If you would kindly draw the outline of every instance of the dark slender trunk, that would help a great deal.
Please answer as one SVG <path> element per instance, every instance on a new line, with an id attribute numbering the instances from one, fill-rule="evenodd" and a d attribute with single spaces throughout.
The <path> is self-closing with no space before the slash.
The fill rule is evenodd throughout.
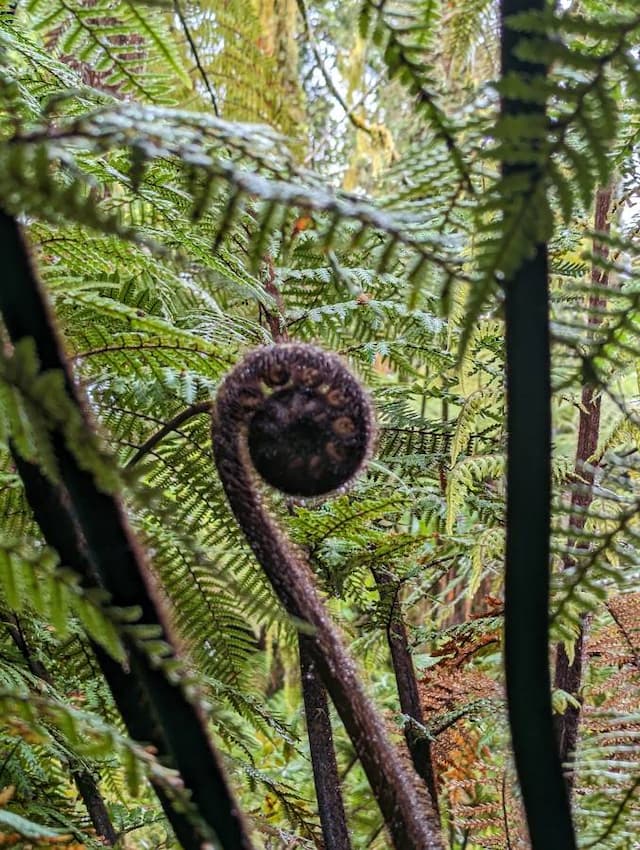
<path id="1" fill-rule="evenodd" d="M 571 501 L 570 532 L 583 530 L 587 511 L 593 499 L 592 487 L 594 478 L 594 471 L 588 463 L 598 446 L 600 424 L 601 398 L 593 386 L 587 385 L 582 388 L 578 438 L 575 460 L 575 470 L 577 481 L 572 493 Z M 557 645 L 554 687 L 565 691 L 578 699 L 583 677 L 584 649 L 587 620 L 584 616 L 575 643 L 573 660 L 569 659 L 563 644 Z M 568 705 L 564 713 L 554 718 L 560 758 L 564 764 L 574 755 L 577 742 L 581 711 L 578 706 Z M 597 232 L 609 233 L 609 216 L 613 189 L 609 187 L 597 191 L 595 204 L 594 225 Z M 606 307 L 606 298 L 600 293 L 593 293 L 589 299 L 589 324 L 594 327 L 600 324 L 601 318 L 595 311 Z M 590 273 L 593 286 L 606 287 L 609 282 L 608 272 L 599 270 L 595 265 Z M 606 259 L 608 253 L 607 246 L 595 240 L 593 253 Z M 566 777 L 569 792 L 573 790 L 575 777 L 572 769 Z M 570 539 L 569 544 L 579 548 L 587 548 L 588 544 Z M 565 569 L 572 565 L 573 559 L 566 555 L 563 564 Z"/>
<path id="2" fill-rule="evenodd" d="M 87 769 L 72 765 L 69 769 L 73 780 L 84 803 L 96 833 L 102 839 L 110 846 L 115 845 L 118 836 L 112 823 L 104 800 L 100 792 L 96 779 Z M 2 615 L 7 624 L 7 629 L 16 646 L 22 655 L 31 673 L 53 687 L 52 678 L 46 666 L 33 653 L 24 634 L 19 618 L 14 613 L 7 613 Z"/>
<path id="3" fill-rule="evenodd" d="M 98 836 L 102 836 L 108 845 L 113 846 L 118 838 L 110 819 L 103 799 L 100 793 L 95 779 L 89 771 L 80 769 L 72 772 L 74 781 Z"/>
<path id="4" fill-rule="evenodd" d="M 381 597 L 390 592 L 394 595 L 390 602 L 387 637 L 402 713 L 409 718 L 405 723 L 404 730 L 405 737 L 415 770 L 425 783 L 432 799 L 435 810 L 438 811 L 438 796 L 430 743 L 422 728 L 425 724 L 406 628 L 401 614 L 396 587 L 389 574 L 381 570 L 374 569 L 373 574 L 379 589 Z"/>
<path id="5" fill-rule="evenodd" d="M 549 612 L 551 459 L 551 398 L 547 244 L 541 239 L 529 250 L 515 270 L 508 265 L 504 273 L 507 393 L 507 489 L 505 603 L 505 666 L 508 712 L 514 755 L 533 850 L 575 850 L 576 846 L 568 796 L 557 751 L 553 724 L 549 662 Z M 532 80 L 531 90 L 546 76 L 545 66 L 520 58 L 517 43 L 526 37 L 508 25 L 512 14 L 544 11 L 545 0 L 503 0 L 501 14 L 502 79 L 517 75 L 522 98 L 502 96 L 501 123 L 504 146 L 520 153 L 512 159 L 507 154 L 502 164 L 501 195 L 506 199 L 502 239 L 509 242 L 531 238 L 521 223 L 530 204 L 539 204 L 539 217 L 550 216 L 543 191 L 544 175 L 539 171 L 540 152 L 536 152 L 535 131 L 539 133 L 538 148 L 542 150 L 546 140 L 546 106 L 537 97 L 526 98 L 526 80 Z M 527 148 L 532 150 L 528 159 L 522 155 Z"/>
<path id="6" fill-rule="evenodd" d="M 186 796 L 179 803 L 188 810 L 178 811 L 162 786 L 156 786 L 160 800 L 183 847 L 198 850 L 215 836 L 226 850 L 250 850 L 252 845 L 242 814 L 228 784 L 198 702 L 189 697 L 179 681 L 169 677 L 134 637 L 123 635 L 131 666 L 128 672 L 97 648 L 96 654 L 130 734 L 138 740 L 154 743 L 160 758 L 180 772 Z M 110 593 L 113 605 L 141 610 L 140 624 L 153 626 L 168 648 L 163 663 L 177 662 L 176 671 L 181 665 L 161 602 L 153 588 L 153 578 L 145 557 L 129 526 L 119 497 L 100 488 L 93 473 L 82 467 L 68 447 L 62 429 L 51 422 L 51 447 L 56 457 L 61 485 L 55 488 L 34 465 L 26 462 L 14 451 L 14 459 L 24 483 L 26 495 L 46 542 L 59 552 L 62 561 L 78 571 L 89 585 L 94 583 L 97 574 L 101 585 Z M 0 245 L 5 261 L 5 274 L 0 292 L 0 310 L 13 345 L 32 337 L 42 371 L 57 370 L 62 376 L 69 401 L 74 407 L 84 436 L 91 445 L 92 426 L 74 382 L 43 291 L 32 264 L 20 229 L 14 219 L 0 210 Z"/>
<path id="7" fill-rule="evenodd" d="M 326 850 L 352 850 L 334 746 L 327 693 L 313 657 L 313 640 L 299 632 L 298 637 L 302 692 L 320 823 Z M 275 341 L 289 341 L 286 332 L 279 337 L 275 335 L 276 318 L 272 316 L 270 322 Z M 284 306 L 280 295 L 278 316 L 284 316 Z M 272 283 L 272 289 L 266 288 L 272 295 L 275 288 Z"/>
<path id="8" fill-rule="evenodd" d="M 300 633 L 299 638 L 299 646 L 302 692 L 304 701 L 306 721 L 320 821 L 326 850 L 351 850 L 351 846 L 341 791 L 331 725 L 327 695 L 316 669 L 312 651 L 313 641 Z"/>

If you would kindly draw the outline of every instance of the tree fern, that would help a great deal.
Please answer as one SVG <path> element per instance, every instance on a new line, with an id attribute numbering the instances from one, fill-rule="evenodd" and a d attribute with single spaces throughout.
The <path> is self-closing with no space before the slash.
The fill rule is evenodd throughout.
<path id="1" fill-rule="evenodd" d="M 572 767 L 575 821 L 583 843 L 631 847 L 638 816 L 635 653 L 628 644 L 637 576 L 637 211 L 637 11 L 631 1 L 517 15 L 510 22 L 520 41 L 518 60 L 547 64 L 546 76 L 498 75 L 497 9 L 480 1 L 445 7 L 431 2 L 317 4 L 273 3 L 83 4 L 40 0 L 0 16 L 0 184 L 5 210 L 20 217 L 97 431 L 87 439 L 55 376 L 40 373 L 30 345 L 5 346 L 0 365 L 0 507 L 5 545 L 0 562 L 1 608 L 17 613 L 36 651 L 50 655 L 56 690 L 43 696 L 5 629 L 0 637 L 3 698 L 9 709 L 0 744 L 14 795 L 2 799 L 2 812 L 89 843 L 89 819 L 74 796 L 69 752 L 97 771 L 112 819 L 133 846 L 178 846 L 144 779 L 148 776 L 173 810 L 176 776 L 125 735 L 96 663 L 133 646 L 168 670 L 155 634 L 136 632 L 133 611 L 85 585 L 76 566 L 44 546 L 9 449 L 10 438 L 22 459 L 38 459 L 52 483 L 62 475 L 50 432 L 56 428 L 107 490 L 122 492 L 130 525 L 153 557 L 153 575 L 191 665 L 182 681 L 210 706 L 210 729 L 259 844 L 312 846 L 320 835 L 295 662 L 295 631 L 229 517 L 211 459 L 207 410 L 223 376 L 246 348 L 284 338 L 320 343 L 345 357 L 372 392 L 378 420 L 377 455 L 355 490 L 323 505 L 275 503 L 277 515 L 309 557 L 323 593 L 366 667 L 368 685 L 396 736 L 405 728 L 388 641 L 391 625 L 404 627 L 437 781 L 442 818 L 452 849 L 515 845 L 526 841 L 501 692 L 505 483 L 504 287 L 544 240 L 549 248 L 552 411 L 551 638 L 573 662 L 583 635 L 584 663 L 579 689 L 554 687 L 556 722 L 580 706 L 581 730 Z M 354 847 L 389 845 L 344 731 L 334 722 L 335 750 Z M 601 402 L 602 428 L 596 451 L 574 464 L 585 387 Z M 608 182 L 612 187 L 611 233 L 591 224 L 594 196 Z M 522 102 L 531 115 L 499 115 L 499 99 Z M 524 385 L 527 421 L 532 417 L 531 385 Z"/>

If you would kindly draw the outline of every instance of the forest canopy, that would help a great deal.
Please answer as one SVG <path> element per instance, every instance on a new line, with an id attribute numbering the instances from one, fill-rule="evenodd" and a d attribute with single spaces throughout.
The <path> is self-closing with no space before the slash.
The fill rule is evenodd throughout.
<path id="1" fill-rule="evenodd" d="M 165 850 L 428 850 L 636 848 L 640 829 L 640 241 L 640 17 L 635 0 L 462 0 L 0 0 L 0 635 L 0 848 Z"/>

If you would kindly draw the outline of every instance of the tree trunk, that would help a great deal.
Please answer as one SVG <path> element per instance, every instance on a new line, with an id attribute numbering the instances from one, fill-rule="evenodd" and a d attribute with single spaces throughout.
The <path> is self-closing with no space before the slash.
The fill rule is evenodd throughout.
<path id="1" fill-rule="evenodd" d="M 398 692 L 401 710 L 409 719 L 404 726 L 405 737 L 415 770 L 424 781 L 430 794 L 435 809 L 438 810 L 438 796 L 431 751 L 431 743 L 419 727 L 425 727 L 425 721 L 419 696 L 418 688 L 405 625 L 402 619 L 397 597 L 395 593 L 390 609 L 387 630 L 387 636 Z M 395 591 L 391 578 L 386 572 L 375 569 L 373 575 L 382 596 L 390 590 Z"/>
<path id="2" fill-rule="evenodd" d="M 550 503 L 551 493 L 551 399 L 547 245 L 542 239 L 527 252 L 514 270 L 508 266 L 504 273 L 506 345 L 507 401 L 507 480 L 505 610 L 505 665 L 508 711 L 515 762 L 533 850 L 575 850 L 576 845 L 568 797 L 555 740 L 552 711 L 549 654 Z M 501 131 L 510 135 L 504 144 L 512 150 L 531 149 L 530 159 L 504 157 L 500 196 L 506 199 L 502 240 L 511 242 L 518 239 L 525 243 L 529 235 L 518 219 L 532 202 L 540 205 L 540 215 L 549 215 L 544 194 L 544 182 L 531 133 L 539 132 L 541 147 L 546 133 L 546 106 L 537 99 L 502 95 Z M 545 7 L 543 0 L 502 0 L 501 15 L 502 80 L 507 82 L 512 74 L 532 82 L 532 89 L 547 73 L 543 65 L 520 58 L 517 47 L 524 36 L 508 24 L 512 15 L 524 12 L 541 13 Z M 527 89 L 521 81 L 520 92 Z"/>
<path id="3" fill-rule="evenodd" d="M 601 398 L 593 386 L 587 385 L 582 388 L 578 438 L 575 460 L 575 472 L 577 481 L 572 493 L 571 502 L 570 531 L 581 531 L 585 525 L 586 515 L 593 498 L 592 488 L 595 472 L 587 463 L 598 447 L 601 406 Z M 578 699 L 583 677 L 584 648 L 587 619 L 582 617 L 580 630 L 575 642 L 573 661 L 569 659 L 563 644 L 557 645 L 554 685 L 556 689 L 561 689 Z M 580 708 L 569 704 L 564 713 L 555 716 L 554 721 L 561 762 L 566 763 L 575 752 L 580 719 Z M 595 231 L 608 233 L 610 229 L 609 217 L 612 195 L 612 187 L 599 189 L 596 195 L 594 221 Z M 589 325 L 594 326 L 600 325 L 601 319 L 594 311 L 607 305 L 606 300 L 600 293 L 593 293 L 589 299 Z M 608 272 L 599 270 L 595 265 L 590 273 L 593 286 L 606 287 L 609 282 Z M 608 257 L 608 247 L 596 240 L 594 244 L 594 254 L 604 258 Z M 575 778 L 573 770 L 566 777 L 567 786 L 572 792 Z M 588 543 L 570 540 L 569 545 L 587 549 Z M 571 556 L 565 556 L 563 564 L 565 569 L 574 564 Z"/>
<path id="4" fill-rule="evenodd" d="M 341 791 L 326 692 L 316 669 L 312 651 L 312 641 L 303 634 L 299 634 L 299 645 L 301 678 L 307 728 L 320 821 L 326 850 L 351 850 L 351 846 Z"/>

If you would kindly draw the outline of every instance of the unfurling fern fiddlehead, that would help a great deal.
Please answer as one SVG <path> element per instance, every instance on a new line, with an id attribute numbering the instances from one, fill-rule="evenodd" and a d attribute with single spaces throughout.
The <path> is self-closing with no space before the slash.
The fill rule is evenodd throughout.
<path id="1" fill-rule="evenodd" d="M 422 783 L 411 772 L 388 739 L 377 712 L 365 694 L 354 665 L 339 632 L 328 615 L 316 589 L 313 575 L 301 552 L 295 549 L 263 506 L 254 470 L 269 484 L 291 495 L 314 498 L 346 485 L 363 466 L 371 450 L 374 429 L 371 407 L 362 388 L 337 357 L 306 344 L 282 344 L 256 349 L 230 373 L 219 390 L 213 416 L 213 448 L 218 471 L 233 512 L 286 611 L 309 631 L 314 661 L 360 759 L 397 850 L 430 850 L 442 847 L 436 815 Z"/>

